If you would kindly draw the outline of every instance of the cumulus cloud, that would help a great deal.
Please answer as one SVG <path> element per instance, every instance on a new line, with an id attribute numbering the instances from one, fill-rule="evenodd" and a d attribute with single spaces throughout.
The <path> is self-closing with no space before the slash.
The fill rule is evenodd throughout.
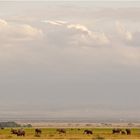
<path id="1" fill-rule="evenodd" d="M 121 22 L 117 21 L 116 23 L 117 31 L 121 37 L 123 39 L 127 41 L 132 41 L 133 37 L 132 33 L 125 28 L 125 27 Z"/>
<path id="2" fill-rule="evenodd" d="M 121 39 L 126 45 L 134 47 L 132 46 L 139 46 L 140 44 L 139 35 L 140 37 L 140 32 L 138 31 L 134 31 L 132 32 L 127 29 L 124 25 L 124 24 L 118 21 L 116 22 L 117 32 L 118 34 Z"/>
<path id="3" fill-rule="evenodd" d="M 44 20 L 43 22 L 51 25 L 59 27 L 59 28 L 56 29 L 54 33 L 55 35 L 54 34 L 55 41 L 58 41 L 59 38 L 59 42 L 62 42 L 63 39 L 63 42 L 68 42 L 73 45 L 77 45 L 86 47 L 91 46 L 106 45 L 110 43 L 110 41 L 106 34 L 103 32 L 96 32 L 89 29 L 85 25 L 74 23 L 70 23 L 66 21 L 56 20 Z M 58 33 L 58 37 L 56 37 L 57 35 Z M 61 33 L 61 37 L 60 35 Z"/>
<path id="4" fill-rule="evenodd" d="M 5 26 L 7 26 L 8 23 L 4 20 L 0 19 L 0 29 Z"/>
<path id="5" fill-rule="evenodd" d="M 29 25 L 25 25 L 27 24 L 23 25 L 19 28 L 21 28 L 20 31 L 21 29 L 21 34 L 24 33 L 22 34 L 26 36 L 26 34 L 29 38 L 30 36 L 30 39 L 33 39 L 40 36 L 42 33 L 42 31 Z"/>
<path id="6" fill-rule="evenodd" d="M 90 44 L 94 43 L 92 44 L 96 43 L 97 46 L 97 44 L 100 45 L 105 45 L 110 43 L 108 42 L 110 42 L 108 37 L 106 37 L 108 36 L 104 34 L 106 33 L 100 32 L 96 32 L 89 30 L 86 26 L 79 24 L 70 24 L 66 27 L 69 29 L 70 29 L 81 32 L 82 33 L 88 37 L 87 40 L 87 42 L 92 43 Z"/>
<path id="7" fill-rule="evenodd" d="M 21 41 L 28 41 L 36 39 L 41 37 L 43 33 L 42 32 L 41 30 L 31 26 L 31 25 L 26 24 L 22 24 L 12 23 L 6 21 L 2 19 L 0 19 L 0 34 L 1 34 L 0 38 L 1 44 L 10 43 Z"/>
<path id="8" fill-rule="evenodd" d="M 91 35 L 92 32 L 86 27 L 84 25 L 78 24 L 70 24 L 66 27 L 69 29 L 72 29 L 80 31 L 88 34 L 89 35 Z"/>

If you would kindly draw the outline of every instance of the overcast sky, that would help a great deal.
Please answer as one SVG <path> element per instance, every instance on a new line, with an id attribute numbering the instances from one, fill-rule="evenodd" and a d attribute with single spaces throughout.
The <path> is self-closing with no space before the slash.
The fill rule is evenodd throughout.
<path id="1" fill-rule="evenodd" d="M 78 117 L 100 119 L 104 118 L 131 119 L 140 118 L 140 110 L 140 53 L 140 2 L 52 2 L 0 2 L 0 88 L 0 117 L 47 117 L 51 118 L 70 117 Z"/>
<path id="2" fill-rule="evenodd" d="M 124 1 L 128 2 L 133 1 L 131 2 L 139 1 L 140 1 L 140 0 L 88 0 L 89 1 L 98 2 L 98 1 L 102 1 L 105 2 L 103 1 L 108 2 L 119 2 L 117 1 L 121 2 Z M 87 0 L 40 0 L 43 1 L 79 1 L 79 2 L 83 1 L 87 2 L 88 1 Z M 0 0 L 1 1 L 41 1 L 39 0 Z"/>

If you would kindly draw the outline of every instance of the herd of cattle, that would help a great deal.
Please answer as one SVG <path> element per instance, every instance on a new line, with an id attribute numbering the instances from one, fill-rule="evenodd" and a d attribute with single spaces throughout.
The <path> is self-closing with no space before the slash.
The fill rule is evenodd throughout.
<path id="1" fill-rule="evenodd" d="M 112 129 L 112 134 L 122 134 L 125 135 L 123 134 L 131 135 L 131 130 L 127 128 L 128 129 L 123 130 L 119 128 L 114 128 L 116 129 Z M 25 130 L 23 129 L 13 129 L 12 127 L 11 131 L 11 135 L 12 134 L 19 136 L 25 136 Z M 66 129 L 56 129 L 56 132 L 59 134 L 66 134 L 67 130 L 66 132 Z M 94 134 L 93 133 L 93 131 L 88 129 L 85 129 L 83 132 L 83 134 L 90 135 Z M 36 128 L 35 131 L 35 136 L 40 136 L 42 132 L 42 130 L 38 128 Z M 79 127 L 78 131 L 82 130 L 80 128 Z M 70 129 L 73 130 L 75 129 Z"/>
<path id="2" fill-rule="evenodd" d="M 118 128 L 117 129 L 113 129 L 112 132 L 112 134 L 124 134 L 131 135 L 131 131 L 132 130 L 128 129 L 123 130 Z"/>

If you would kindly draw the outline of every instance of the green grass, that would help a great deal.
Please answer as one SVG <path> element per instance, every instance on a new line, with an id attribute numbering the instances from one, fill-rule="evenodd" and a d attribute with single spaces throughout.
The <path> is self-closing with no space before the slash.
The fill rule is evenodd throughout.
<path id="1" fill-rule="evenodd" d="M 83 134 L 83 132 L 86 128 L 82 128 L 79 131 L 77 128 L 73 128 L 73 130 L 70 129 L 72 128 L 67 128 L 66 130 L 66 134 L 58 134 L 58 133 L 55 128 L 42 128 L 42 133 L 40 137 L 36 137 L 35 135 L 34 128 L 25 128 L 26 135 L 25 137 L 19 136 L 21 137 L 17 137 L 16 135 L 11 134 L 10 130 L 12 130 L 9 128 L 5 128 L 4 130 L 0 130 L 0 139 L 32 139 L 63 139 L 63 138 L 75 140 L 73 139 L 93 139 L 91 140 L 97 139 L 95 140 L 102 139 L 140 139 L 140 129 L 136 128 L 131 129 L 132 134 L 131 135 L 113 134 L 112 133 L 112 128 L 91 128 L 93 129 L 88 128 L 87 129 L 91 130 L 93 131 L 93 135 L 87 135 Z"/>

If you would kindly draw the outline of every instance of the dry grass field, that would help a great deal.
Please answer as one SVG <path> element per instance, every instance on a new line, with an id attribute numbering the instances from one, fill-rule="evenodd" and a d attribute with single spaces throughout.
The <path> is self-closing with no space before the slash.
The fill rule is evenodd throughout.
<path id="1" fill-rule="evenodd" d="M 42 134 L 37 136 L 35 134 L 35 128 L 26 128 L 24 129 L 26 134 L 25 136 L 17 136 L 13 134 L 11 134 L 11 128 L 6 128 L 2 130 L 0 130 L 0 139 L 53 139 L 69 139 L 73 140 L 78 139 L 93 139 L 91 140 L 98 139 L 102 140 L 105 139 L 140 139 L 140 129 L 138 128 L 131 128 L 132 135 L 120 134 L 112 134 L 112 128 L 65 128 L 66 132 L 66 134 L 63 133 L 59 134 L 56 130 L 58 129 L 54 128 L 41 128 L 42 132 Z M 94 133 L 91 135 L 83 134 L 83 133 L 85 129 L 91 130 Z M 126 128 L 122 128 L 123 130 Z"/>

